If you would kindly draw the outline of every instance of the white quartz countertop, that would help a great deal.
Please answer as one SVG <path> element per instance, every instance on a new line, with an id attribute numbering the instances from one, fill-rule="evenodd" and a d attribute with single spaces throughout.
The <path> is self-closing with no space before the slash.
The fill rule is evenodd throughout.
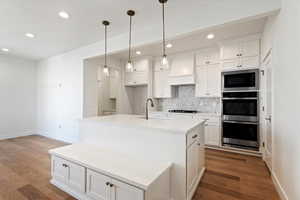
<path id="1" fill-rule="evenodd" d="M 139 115 L 122 115 L 118 114 L 120 115 L 113 115 L 100 117 L 86 118 L 81 121 L 86 122 L 91 122 L 100 123 L 108 125 L 118 126 L 131 127 L 141 128 L 158 129 L 175 133 L 180 133 L 187 134 L 190 130 L 199 125 L 205 122 L 205 120 L 199 119 L 178 119 L 156 118 L 151 118 L 148 120 L 145 119 L 145 116 Z"/>
<path id="2" fill-rule="evenodd" d="M 153 162 L 154 161 L 136 159 L 123 154 L 94 146 L 90 144 L 78 143 L 80 144 L 75 144 L 50 150 L 49 153 L 51 154 L 86 167 L 90 169 L 116 179 L 130 184 L 145 190 L 164 172 L 169 169 L 172 165 L 171 163 L 167 163 Z"/>

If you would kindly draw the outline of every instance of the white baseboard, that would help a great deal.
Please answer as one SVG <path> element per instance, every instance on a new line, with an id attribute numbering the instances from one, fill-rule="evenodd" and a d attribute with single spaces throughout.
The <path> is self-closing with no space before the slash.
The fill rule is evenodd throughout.
<path id="1" fill-rule="evenodd" d="M 26 131 L 18 133 L 5 134 L 1 134 L 0 132 L 0 140 L 2 140 L 14 138 L 25 136 L 27 136 L 37 134 L 33 131 Z"/>
<path id="2" fill-rule="evenodd" d="M 276 189 L 279 194 L 279 195 L 281 199 L 282 200 L 289 200 L 289 199 L 286 193 L 280 183 L 277 177 L 273 171 L 272 170 L 271 175 L 272 179 Z"/>

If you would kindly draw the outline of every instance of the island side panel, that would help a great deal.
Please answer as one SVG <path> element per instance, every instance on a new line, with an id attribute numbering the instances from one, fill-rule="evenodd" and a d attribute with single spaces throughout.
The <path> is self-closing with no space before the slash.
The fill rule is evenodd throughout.
<path id="1" fill-rule="evenodd" d="M 142 128 L 121 126 L 86 120 L 79 123 L 80 142 L 89 143 L 96 145 L 102 148 L 107 148 L 117 152 L 122 152 L 137 158 L 148 159 L 152 161 L 155 166 L 155 161 L 161 161 L 174 163 L 171 170 L 171 192 L 172 200 L 182 200 L 186 199 L 186 133 L 177 133 L 165 131 L 158 129 Z"/>

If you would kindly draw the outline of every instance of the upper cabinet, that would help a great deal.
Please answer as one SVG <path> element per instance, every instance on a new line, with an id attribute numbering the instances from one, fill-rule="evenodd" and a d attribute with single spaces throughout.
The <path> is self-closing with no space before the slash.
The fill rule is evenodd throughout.
<path id="1" fill-rule="evenodd" d="M 168 78 L 170 71 L 170 70 L 168 67 L 161 65 L 160 59 L 156 59 L 154 63 L 153 85 L 153 97 L 156 98 L 171 98 L 173 93 L 173 91 L 171 86 L 169 83 Z"/>
<path id="2" fill-rule="evenodd" d="M 256 68 L 260 66 L 260 40 L 258 36 L 251 36 L 253 37 L 244 38 L 236 40 L 228 41 L 222 43 L 221 46 L 221 57 L 223 65 L 223 70 L 239 69 L 252 68 Z"/>
<path id="3" fill-rule="evenodd" d="M 197 52 L 196 55 L 196 66 L 204 66 L 210 64 L 216 64 L 220 63 L 220 50 L 217 48 L 211 48 L 209 49 L 205 49 Z"/>
<path id="4" fill-rule="evenodd" d="M 195 96 L 198 97 L 221 97 L 221 68 L 220 64 L 210 64 L 212 65 L 198 66 L 196 70 L 197 78 L 195 92 Z"/>
<path id="5" fill-rule="evenodd" d="M 133 67 L 132 69 L 128 69 L 125 65 L 126 68 L 125 79 L 125 86 L 132 86 L 147 85 L 148 83 L 149 69 L 150 63 L 149 59 L 141 59 L 137 60 L 134 60 L 133 63 Z"/>
<path id="6" fill-rule="evenodd" d="M 115 99 L 117 98 L 120 85 L 120 74 L 119 70 L 114 69 L 110 69 L 109 84 L 109 89 L 110 93 L 109 95 L 110 99 Z"/>
<path id="7" fill-rule="evenodd" d="M 172 56 L 170 56 L 169 64 L 170 68 L 169 79 L 169 84 L 172 85 L 180 85 L 195 84 L 194 67 L 195 69 L 195 60 L 194 53 L 181 53 L 183 54 L 179 54 Z"/>
<path id="8" fill-rule="evenodd" d="M 195 96 L 198 97 L 220 97 L 221 95 L 221 75 L 220 56 L 220 52 L 218 48 L 211 48 L 213 49 L 208 49 L 202 50 L 196 53 L 196 85 Z"/>

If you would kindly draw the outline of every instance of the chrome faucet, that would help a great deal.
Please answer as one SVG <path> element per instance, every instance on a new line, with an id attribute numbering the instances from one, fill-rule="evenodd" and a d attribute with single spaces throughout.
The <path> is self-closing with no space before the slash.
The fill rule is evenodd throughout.
<path id="1" fill-rule="evenodd" d="M 149 97 L 146 101 L 146 120 L 150 119 L 149 118 L 148 114 L 149 116 L 148 105 L 149 100 L 151 103 L 151 107 L 154 107 L 154 104 L 152 99 L 150 98 Z"/>

